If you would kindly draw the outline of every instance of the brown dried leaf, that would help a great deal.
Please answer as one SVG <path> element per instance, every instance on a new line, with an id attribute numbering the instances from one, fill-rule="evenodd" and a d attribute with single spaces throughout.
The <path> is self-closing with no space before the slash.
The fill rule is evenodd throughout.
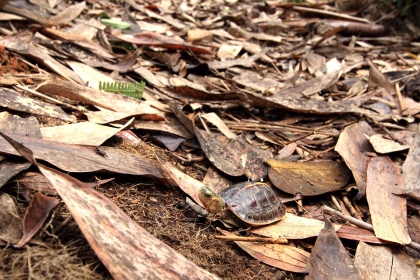
<path id="1" fill-rule="evenodd" d="M 271 152 L 254 147 L 241 139 L 230 139 L 222 135 L 203 131 L 195 127 L 195 134 L 204 152 L 211 163 L 220 170 L 232 176 L 238 176 L 245 175 L 252 180 L 257 180 L 266 176 L 267 172 L 267 167 L 263 164 L 267 159 L 272 157 Z"/>
<path id="2" fill-rule="evenodd" d="M 31 165 L 30 163 L 26 162 L 21 162 L 14 160 L 15 161 L 2 160 L 0 163 L 0 188 L 6 184 L 9 180 L 22 171 L 28 169 Z"/>
<path id="3" fill-rule="evenodd" d="M 113 147 L 101 147 L 101 150 L 106 153 L 107 157 L 98 154 L 95 147 L 85 146 L 80 146 L 64 144 L 26 137 L 13 135 L 13 138 L 32 150 L 35 158 L 47 161 L 63 170 L 71 172 L 82 172 L 105 171 L 109 171 L 117 173 L 136 175 L 143 175 L 154 179 L 167 181 L 166 180 L 160 170 L 148 159 L 135 155 L 123 152 Z M 6 140 L 0 138 L 0 152 L 15 155 L 20 155 L 10 145 Z"/>
<path id="4" fill-rule="evenodd" d="M 50 17 L 50 19 L 54 24 L 55 25 L 66 25 L 68 24 L 80 15 L 86 5 L 85 1 L 82 1 L 82 2 L 72 5 L 69 6 L 64 10 L 58 14 L 52 17 Z"/>
<path id="5" fill-rule="evenodd" d="M 340 136 L 335 147 L 335 149 L 342 157 L 353 174 L 359 191 L 356 198 L 359 199 L 366 194 L 366 172 L 369 159 L 365 152 L 373 152 L 373 150 L 365 135 L 372 136 L 374 132 L 367 122 L 362 121 L 360 122 L 346 127 Z"/>
<path id="6" fill-rule="evenodd" d="M 346 250 L 336 234 L 332 223 L 327 219 L 325 219 L 325 228 L 320 232 L 310 255 L 307 268 L 309 272 L 309 276 L 308 279 L 353 279 L 357 280 L 362 279 L 353 263 L 353 261 L 349 255 L 348 251 Z"/>
<path id="7" fill-rule="evenodd" d="M 32 114 L 50 117 L 57 118 L 69 122 L 74 122 L 74 119 L 69 115 L 64 112 L 60 107 L 44 102 L 40 100 L 36 100 L 20 94 L 15 91 L 3 87 L 0 91 L 0 106 L 4 107 L 20 112 L 30 113 Z"/>
<path id="8" fill-rule="evenodd" d="M 290 246 L 277 244 L 262 244 L 246 242 L 239 241 L 235 241 L 236 244 L 253 257 L 261 261 L 262 262 L 281 269 L 287 271 L 298 273 L 306 273 L 306 267 L 310 253 L 298 248 Z"/>
<path id="9" fill-rule="evenodd" d="M 407 217 L 406 198 L 394 195 L 394 193 L 401 193 L 404 188 L 404 183 L 400 172 L 398 166 L 387 157 L 374 157 L 369 162 L 367 170 L 366 196 L 369 206 L 370 213 L 372 218 L 372 223 L 376 236 L 381 239 L 402 244 L 409 244 L 411 241 L 407 231 Z"/>
<path id="10" fill-rule="evenodd" d="M 53 197 L 50 197 L 38 192 L 34 196 L 27 209 L 23 221 L 23 235 L 21 239 L 16 246 L 18 248 L 24 245 L 36 234 L 43 224 L 47 219 L 53 209 L 59 204 L 59 200 Z"/>
<path id="11" fill-rule="evenodd" d="M 167 163 L 162 164 L 162 166 L 169 174 L 169 175 L 182 190 L 187 194 L 198 204 L 203 207 L 204 207 L 199 198 L 198 197 L 198 192 L 201 187 L 205 187 L 205 185 L 199 181 L 195 179 L 180 171 L 173 166 L 169 163 L 165 162 Z"/>
<path id="12" fill-rule="evenodd" d="M 319 232 L 324 228 L 325 224 L 324 222 L 318 220 L 301 217 L 288 213 L 286 213 L 282 220 L 276 223 L 267 226 L 251 229 L 252 232 L 263 236 L 270 237 L 281 238 L 298 239 L 302 239 L 311 237 L 318 236 Z M 342 225 L 334 224 L 335 229 L 338 230 Z"/>
<path id="13" fill-rule="evenodd" d="M 420 194 L 420 171 L 419 173 L 420 167 L 420 126 L 417 132 L 405 161 L 402 167 L 404 184 L 405 184 L 405 192 L 410 193 L 410 192 Z"/>
<path id="14" fill-rule="evenodd" d="M 402 145 L 396 141 L 384 138 L 382 134 L 376 134 L 369 137 L 368 138 L 369 141 L 372 145 L 374 150 L 379 153 L 383 154 L 395 152 L 409 149 L 411 147 L 408 145 Z"/>
<path id="15" fill-rule="evenodd" d="M 350 180 L 350 171 L 344 163 L 339 163 L 332 161 L 308 162 L 289 162 L 279 161 L 272 159 L 266 161 L 270 166 L 268 174 L 271 181 L 275 186 L 285 192 L 292 194 L 299 193 L 304 196 L 312 196 L 334 191 L 344 186 Z"/>
<path id="16" fill-rule="evenodd" d="M 121 40 L 127 42 L 140 45 L 144 45 L 169 49 L 175 50 L 179 50 L 187 52 L 190 51 L 195 53 L 204 54 L 211 54 L 210 50 L 204 47 L 199 46 L 195 45 L 186 44 L 184 41 L 180 40 L 157 33 L 153 32 L 147 32 L 135 34 L 125 34 L 114 32 L 113 31 L 112 35 Z"/>
<path id="17" fill-rule="evenodd" d="M 363 279 L 369 280 L 384 279 L 420 279 L 420 269 L 413 264 L 417 261 L 414 258 L 406 253 L 403 248 L 382 246 L 374 246 L 360 242 L 357 248 L 355 256 L 355 261 L 354 263 Z"/>
<path id="18" fill-rule="evenodd" d="M 106 92 L 97 90 L 70 82 L 59 80 L 48 81 L 40 85 L 37 89 L 39 92 L 46 93 L 53 95 L 65 97 L 74 100 L 93 105 L 113 111 L 124 113 L 128 113 L 132 116 L 151 114 L 161 114 L 162 112 L 154 108 L 152 108 L 150 102 L 146 101 L 142 101 L 125 95 Z"/>
<path id="19" fill-rule="evenodd" d="M 377 238 L 374 233 L 365 229 L 360 228 L 348 225 L 342 225 L 341 228 L 336 231 L 338 237 L 352 240 L 361 241 L 369 243 L 377 244 L 381 244 L 388 243 L 378 238 Z"/>

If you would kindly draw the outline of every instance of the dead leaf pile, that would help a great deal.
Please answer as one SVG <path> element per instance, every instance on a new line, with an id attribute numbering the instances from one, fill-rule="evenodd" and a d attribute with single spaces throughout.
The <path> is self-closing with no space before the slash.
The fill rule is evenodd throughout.
<path id="1" fill-rule="evenodd" d="M 206 1 L 202 2 L 167 0 L 154 3 L 130 0 L 116 2 L 92 0 L 71 4 L 67 1 L 17 1 L 3 2 L 0 44 L 0 206 L 0 245 L 9 250 L 30 250 L 53 236 L 61 244 L 70 220 L 74 220 L 78 229 L 103 266 L 102 277 L 133 279 L 212 279 L 299 278 L 308 273 L 309 279 L 386 279 L 418 279 L 420 274 L 415 262 L 420 256 L 420 102 L 419 45 L 406 37 L 390 33 L 385 22 L 373 3 L 354 10 L 352 5 L 305 2 L 300 4 L 277 1 Z M 216 193 L 230 185 L 247 180 L 269 182 L 286 205 L 287 212 L 281 221 L 266 226 L 230 231 L 217 229 L 229 242 L 214 239 L 217 221 L 180 226 L 180 221 L 194 216 L 198 222 L 205 212 L 198 197 L 198 190 L 205 185 Z M 99 89 L 99 83 L 141 82 L 147 83 L 141 99 Z M 125 178 L 133 179 L 150 188 L 136 197 L 137 185 L 126 188 Z M 182 204 L 179 189 L 193 201 L 199 214 Z M 151 189 L 160 189 L 167 192 L 159 203 Z M 92 183 L 80 181 L 88 176 L 107 177 Z M 202 259 L 201 255 L 218 253 L 222 256 L 217 262 L 211 254 Z M 11 275 L 10 269 L 0 264 L 2 274 Z M 23 269 L 30 278 L 36 266 Z M 226 252 L 233 252 L 240 261 L 234 262 Z M 153 203 L 161 210 L 151 217 Z M 68 221 L 56 218 L 67 213 Z M 241 249 L 251 256 L 243 257 Z"/>

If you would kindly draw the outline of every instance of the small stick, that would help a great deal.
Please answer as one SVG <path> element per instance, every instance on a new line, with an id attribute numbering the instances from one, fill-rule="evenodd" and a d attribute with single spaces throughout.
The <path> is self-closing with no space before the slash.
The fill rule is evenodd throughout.
<path id="1" fill-rule="evenodd" d="M 231 241 L 236 241 L 255 242 L 261 242 L 279 244 L 288 244 L 288 240 L 286 239 L 277 238 L 261 237 L 252 237 L 234 236 L 215 236 L 216 239 L 221 239 Z"/>
<path id="2" fill-rule="evenodd" d="M 363 228 L 372 232 L 374 232 L 373 226 L 370 224 L 350 216 L 347 216 L 325 205 L 323 207 L 323 212 L 327 214 L 334 215 L 336 215 L 341 218 L 359 227 Z M 414 249 L 418 251 L 420 251 L 420 244 L 412 241 L 410 243 L 405 246 L 407 246 Z"/>
<path id="3" fill-rule="evenodd" d="M 323 207 L 323 212 L 327 214 L 334 215 L 338 216 L 338 217 L 351 223 L 358 226 L 358 227 L 363 228 L 370 231 L 373 231 L 373 227 L 372 225 L 365 222 L 357 219 L 353 217 L 346 215 L 325 205 Z"/>
<path id="4" fill-rule="evenodd" d="M 340 203 L 341 211 L 344 214 L 350 216 L 351 214 L 347 209 L 346 205 L 345 204 L 342 199 L 338 198 L 337 197 L 337 201 Z"/>
<path id="5" fill-rule="evenodd" d="M 298 213 L 303 213 L 304 211 L 302 199 L 299 199 L 295 202 L 297 202 L 298 208 Z"/>
<path id="6" fill-rule="evenodd" d="M 350 201 L 347 196 L 343 195 L 342 194 L 342 199 L 346 207 L 352 216 L 360 220 L 362 220 L 361 218 L 355 209 Z"/>
<path id="7" fill-rule="evenodd" d="M 399 104 L 399 107 L 401 116 L 406 115 L 405 110 L 406 112 L 406 109 L 402 96 L 398 82 L 397 84 L 396 82 L 395 87 L 396 93 Z"/>
<path id="8" fill-rule="evenodd" d="M 357 203 L 357 202 L 354 198 L 353 200 L 353 204 L 351 204 L 355 207 L 354 208 L 358 214 L 359 217 L 362 217 L 359 219 L 363 220 L 361 219 L 365 216 L 364 215 Z"/>
<path id="9" fill-rule="evenodd" d="M 334 195 L 331 195 L 331 198 L 333 203 L 339 211 L 341 211 L 341 207 L 339 203 Z"/>

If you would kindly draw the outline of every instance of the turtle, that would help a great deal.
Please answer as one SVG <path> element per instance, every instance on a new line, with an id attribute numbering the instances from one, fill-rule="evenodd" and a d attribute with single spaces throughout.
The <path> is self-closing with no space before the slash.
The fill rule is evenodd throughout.
<path id="1" fill-rule="evenodd" d="M 269 184 L 261 182 L 244 182 L 230 186 L 216 194 L 207 187 L 201 187 L 198 194 L 199 199 L 208 211 L 227 223 L 240 227 L 256 227 L 270 224 L 281 220 L 286 212 L 284 204 L 281 201 L 277 193 L 276 194 Z"/>

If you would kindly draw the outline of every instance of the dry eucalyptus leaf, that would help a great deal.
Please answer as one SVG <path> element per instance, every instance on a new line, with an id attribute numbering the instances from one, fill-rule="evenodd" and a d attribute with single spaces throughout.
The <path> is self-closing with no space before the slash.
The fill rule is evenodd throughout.
<path id="1" fill-rule="evenodd" d="M 399 247 L 379 246 L 373 246 L 360 241 L 356 251 L 354 263 L 363 279 L 367 280 L 388 279 L 420 279 L 420 268 L 414 265 L 416 259 L 409 255 L 404 249 Z"/>
<path id="2" fill-rule="evenodd" d="M 95 147 L 87 146 L 81 146 L 58 143 L 44 140 L 14 135 L 10 135 L 16 140 L 32 150 L 35 158 L 44 160 L 58 167 L 63 170 L 71 172 L 84 172 L 107 171 L 124 174 L 137 175 L 143 175 L 158 180 L 166 180 L 161 172 L 149 159 L 139 156 L 123 152 L 113 147 L 101 147 L 100 150 L 106 154 L 106 156 L 99 154 Z M 0 152 L 15 155 L 20 155 L 10 145 L 6 140 L 0 138 Z"/>
<path id="3" fill-rule="evenodd" d="M 292 194 L 299 193 L 304 196 L 312 196 L 334 191 L 346 185 L 350 178 L 350 171 L 344 163 L 339 163 L 332 161 L 308 162 L 289 162 L 279 161 L 272 159 L 266 161 L 270 166 L 268 174 L 272 183 L 278 188 L 285 192 Z"/>
<path id="4" fill-rule="evenodd" d="M 278 222 L 265 226 L 257 228 L 251 229 L 252 232 L 263 236 L 270 237 L 292 239 L 302 239 L 311 237 L 318 236 L 319 232 L 325 227 L 325 223 L 319 220 L 302 217 L 294 215 L 290 213 L 286 213 L 282 220 Z M 342 225 L 334 224 L 335 229 L 338 230 Z"/>
<path id="5" fill-rule="evenodd" d="M 309 273 L 308 279 L 339 279 L 360 280 L 362 279 L 349 254 L 337 236 L 332 223 L 327 219 L 325 219 L 325 228 L 320 233 L 317 239 L 310 255 L 307 269 Z"/>
<path id="6" fill-rule="evenodd" d="M 383 135 L 379 134 L 376 134 L 368 137 L 369 142 L 372 144 L 374 150 L 379 153 L 383 154 L 395 152 L 409 149 L 411 147 L 408 145 L 402 145 L 397 142 L 396 141 L 384 138 Z"/>
<path id="7" fill-rule="evenodd" d="M 404 184 L 405 184 L 405 191 L 407 192 L 420 193 L 420 171 L 419 173 L 420 167 L 420 125 L 419 129 L 416 134 L 407 156 L 405 161 L 402 167 Z"/>
<path id="8" fill-rule="evenodd" d="M 406 198 L 395 195 L 393 193 L 401 193 L 404 189 L 404 183 L 400 172 L 398 166 L 387 157 L 374 157 L 369 162 L 367 170 L 366 197 L 368 202 L 374 230 L 376 236 L 381 239 L 405 245 L 410 243 L 411 239 L 407 231 L 407 215 Z"/>
<path id="9" fill-rule="evenodd" d="M 161 166 L 168 172 L 169 175 L 180 188 L 187 194 L 198 204 L 203 207 L 204 207 L 199 198 L 198 197 L 198 192 L 201 187 L 205 187 L 205 185 L 199 181 L 195 179 L 180 171 L 172 165 L 169 163 L 165 163 Z"/>
<path id="10" fill-rule="evenodd" d="M 368 152 L 373 152 L 373 150 L 365 135 L 372 136 L 374 132 L 367 122 L 363 121 L 346 127 L 340 135 L 336 145 L 335 149 L 342 157 L 353 174 L 359 191 L 357 198 L 358 199 L 365 195 L 366 189 L 366 175 L 369 158 L 366 154 Z"/>

